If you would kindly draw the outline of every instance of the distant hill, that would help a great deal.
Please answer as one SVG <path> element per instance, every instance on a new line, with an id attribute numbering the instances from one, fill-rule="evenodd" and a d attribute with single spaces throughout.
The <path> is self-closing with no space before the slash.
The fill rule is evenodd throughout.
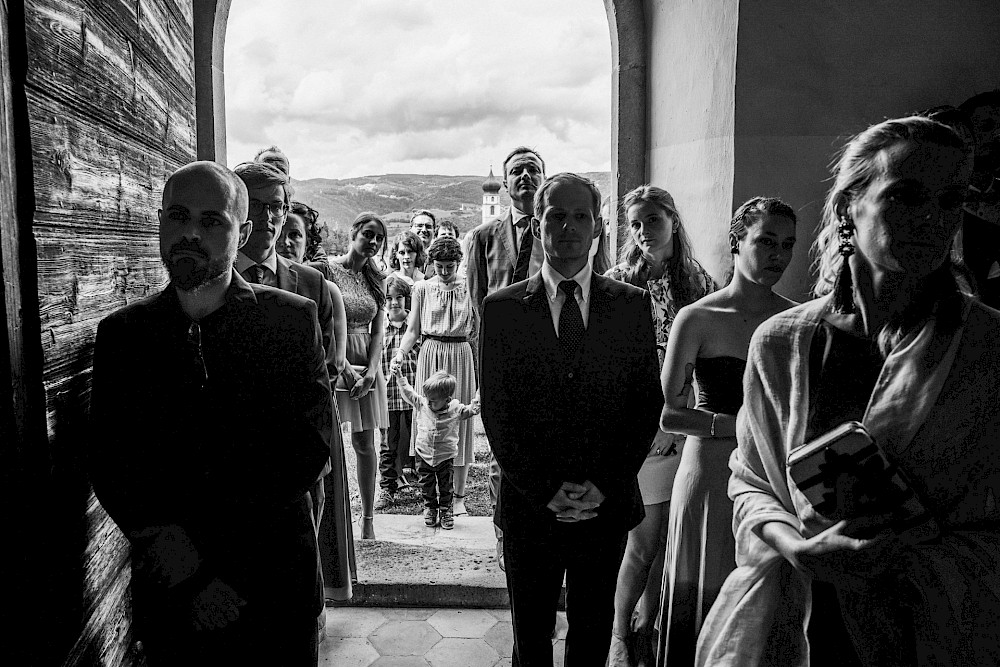
<path id="1" fill-rule="evenodd" d="M 300 181 L 293 179 L 294 199 L 305 202 L 320 212 L 320 220 L 326 222 L 333 238 L 338 230 L 347 230 L 358 213 L 371 210 L 384 218 L 391 234 L 407 226 L 411 209 L 429 209 L 439 218 L 452 219 L 463 233 L 481 223 L 482 185 L 487 176 L 458 176 L 403 174 L 388 174 L 344 179 L 331 179 L 319 178 Z M 603 194 L 610 190 L 610 172 L 589 172 L 584 174 L 595 181 Z M 501 191 L 501 202 L 504 207 L 510 204 L 506 192 Z"/>

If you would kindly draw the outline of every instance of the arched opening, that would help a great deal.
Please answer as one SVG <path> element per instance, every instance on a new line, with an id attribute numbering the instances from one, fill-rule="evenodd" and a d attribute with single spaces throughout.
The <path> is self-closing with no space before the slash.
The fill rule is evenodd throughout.
<path id="1" fill-rule="evenodd" d="M 610 156 L 611 186 L 608 194 L 617 200 L 623 193 L 645 181 L 647 172 L 646 130 L 647 98 L 646 30 L 642 0 L 604 0 L 611 42 L 611 147 Z M 224 53 L 231 0 L 205 0 L 194 5 L 194 47 L 197 111 L 197 152 L 199 158 L 227 162 L 226 133 Z"/>

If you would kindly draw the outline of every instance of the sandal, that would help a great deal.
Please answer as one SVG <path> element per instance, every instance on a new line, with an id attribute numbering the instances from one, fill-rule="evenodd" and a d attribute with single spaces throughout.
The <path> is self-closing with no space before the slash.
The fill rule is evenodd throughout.
<path id="1" fill-rule="evenodd" d="M 461 516 L 468 515 L 465 505 L 465 499 L 466 495 L 453 494 L 453 516 Z"/>
<path id="2" fill-rule="evenodd" d="M 362 515 L 358 521 L 362 533 L 361 538 L 364 540 L 372 540 L 376 539 L 373 524 L 373 516 Z"/>

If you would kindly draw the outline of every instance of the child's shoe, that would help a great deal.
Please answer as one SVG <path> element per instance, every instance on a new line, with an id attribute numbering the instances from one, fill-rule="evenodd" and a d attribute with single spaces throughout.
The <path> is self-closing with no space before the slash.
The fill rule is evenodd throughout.
<path id="1" fill-rule="evenodd" d="M 381 511 L 393 505 L 394 503 L 396 491 L 394 489 L 380 488 L 375 500 L 374 507 L 375 511 Z"/>
<path id="2" fill-rule="evenodd" d="M 428 527 L 434 527 L 438 525 L 438 510 L 433 508 L 425 508 L 423 515 L 425 524 Z"/>
<path id="3" fill-rule="evenodd" d="M 453 509 L 450 507 L 442 507 L 440 510 L 440 518 L 441 528 L 445 530 L 450 530 L 454 528 L 454 520 Z"/>

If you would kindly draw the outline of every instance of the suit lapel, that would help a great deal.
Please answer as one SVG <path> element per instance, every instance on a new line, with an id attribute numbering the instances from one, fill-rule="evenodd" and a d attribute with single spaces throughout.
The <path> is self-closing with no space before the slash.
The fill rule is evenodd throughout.
<path id="1" fill-rule="evenodd" d="M 527 331 L 536 331 L 538 337 L 540 358 L 552 362 L 561 358 L 562 352 L 552 322 L 552 317 L 544 284 L 539 272 L 529 278 L 523 301 L 525 305 L 526 315 L 531 318 L 537 328 L 529 327 Z"/>
<path id="2" fill-rule="evenodd" d="M 279 255 L 276 257 L 277 263 L 277 286 L 281 289 L 297 294 L 297 284 L 298 276 L 295 268 L 290 261 Z"/>
<path id="3" fill-rule="evenodd" d="M 509 209 L 507 213 L 503 219 L 498 222 L 500 226 L 498 230 L 502 244 L 512 268 L 516 265 L 517 253 L 517 248 L 515 247 L 511 213 Z"/>
<path id="4" fill-rule="evenodd" d="M 606 333 L 612 313 L 610 307 L 611 297 L 608 291 L 609 281 L 594 273 L 591 277 L 591 283 L 588 321 L 581 345 L 573 362 L 573 366 L 578 366 L 583 359 L 595 359 L 602 358 L 602 351 L 608 340 Z"/>

